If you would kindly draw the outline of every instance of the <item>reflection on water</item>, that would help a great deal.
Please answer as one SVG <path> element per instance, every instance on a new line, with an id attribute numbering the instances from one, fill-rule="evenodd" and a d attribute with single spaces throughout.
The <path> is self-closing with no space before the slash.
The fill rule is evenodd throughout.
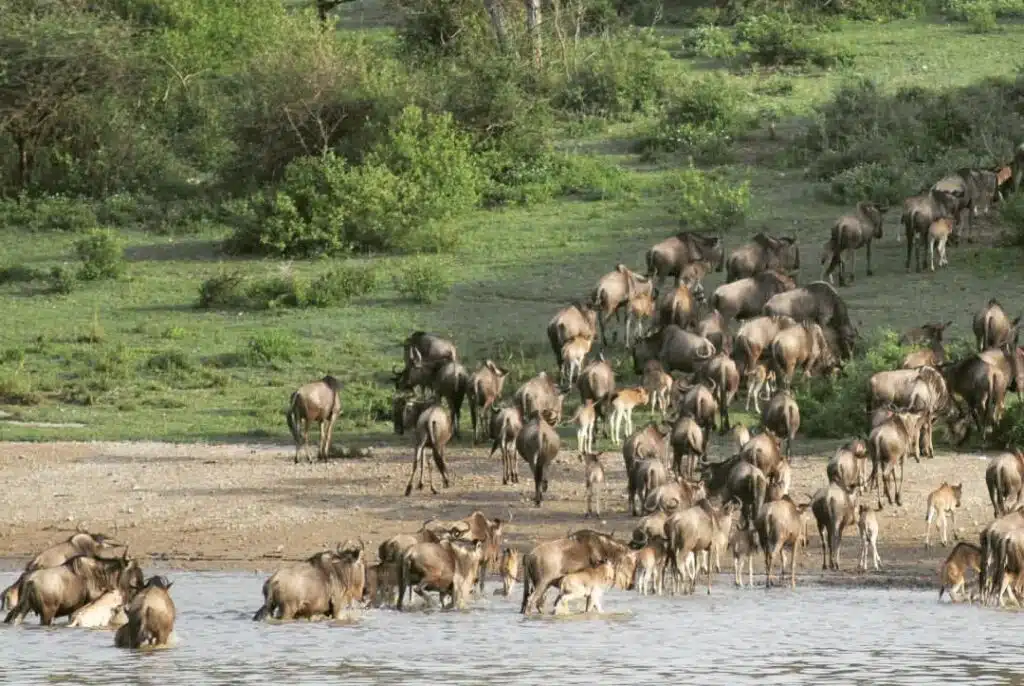
<path id="1" fill-rule="evenodd" d="M 1019 655 L 1020 614 L 937 602 L 933 591 L 805 587 L 796 590 L 736 590 L 721 582 L 710 597 L 700 592 L 687 598 L 654 598 L 614 591 L 606 596 L 607 617 L 574 619 L 520 618 L 517 599 L 486 596 L 464 612 L 370 610 L 352 624 L 313 623 L 261 624 L 250 620 L 260 603 L 263 574 L 169 573 L 178 613 L 176 648 L 137 654 L 113 648 L 112 632 L 37 627 L 35 616 L 19 627 L 0 626 L 0 683 L 80 684 L 320 684 L 629 684 L 634 683 L 767 684 L 880 682 L 885 683 L 946 684 L 968 680 L 974 685 L 1019 683 L 1024 664 Z M 12 582 L 16 575 L 1 574 L 0 588 Z"/>

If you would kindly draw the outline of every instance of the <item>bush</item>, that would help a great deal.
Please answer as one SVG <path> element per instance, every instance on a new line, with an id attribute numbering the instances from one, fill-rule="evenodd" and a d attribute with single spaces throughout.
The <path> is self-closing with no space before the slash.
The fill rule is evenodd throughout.
<path id="1" fill-rule="evenodd" d="M 427 256 L 418 256 L 407 261 L 400 269 L 395 278 L 395 288 L 401 296 L 408 298 L 417 303 L 426 304 L 431 304 L 443 299 L 451 292 L 452 282 L 450 275 L 452 265 Z"/>
<path id="2" fill-rule="evenodd" d="M 242 308 L 248 305 L 245 280 L 244 276 L 238 272 L 226 272 L 202 281 L 199 290 L 199 299 L 197 305 L 198 309 Z"/>
<path id="3" fill-rule="evenodd" d="M 329 269 L 314 280 L 308 288 L 306 301 L 310 306 L 325 307 L 345 305 L 357 298 L 371 294 L 376 290 L 378 283 L 378 275 L 376 267 L 372 265 L 360 265 L 343 263 Z"/>
<path id="4" fill-rule="evenodd" d="M 146 363 L 146 368 L 153 371 L 164 373 L 177 373 L 189 371 L 193 369 L 193 365 L 186 354 L 178 350 L 170 350 L 164 352 L 155 354 L 148 359 Z"/>
<path id="5" fill-rule="evenodd" d="M 103 229 L 93 229 L 87 236 L 75 242 L 75 249 L 77 256 L 82 263 L 78 275 L 81 280 L 87 281 L 103 279 L 115 279 L 121 276 L 125 270 L 124 250 L 122 242 L 112 231 Z"/>
<path id="6" fill-rule="evenodd" d="M 6 267 L 0 268 L 0 284 L 15 283 L 26 283 L 45 278 L 47 274 L 43 271 L 24 265 L 13 265 Z"/>
<path id="7" fill-rule="evenodd" d="M 908 350 L 898 344 L 899 334 L 886 330 L 877 333 L 863 356 L 847 362 L 837 378 L 812 378 L 809 383 L 796 385 L 796 395 L 801 415 L 801 429 L 808 437 L 841 439 L 864 435 L 869 423 L 867 408 L 868 381 L 874 373 L 899 368 Z"/>
<path id="8" fill-rule="evenodd" d="M 732 32 L 723 27 L 709 24 L 705 24 L 688 29 L 683 32 L 682 43 L 682 55 L 688 57 L 704 57 L 716 59 L 726 59 L 734 57 L 738 51 Z"/>
<path id="9" fill-rule="evenodd" d="M 1024 0 L 943 0 L 939 8 L 943 15 L 954 21 L 965 21 L 970 25 L 979 24 L 991 30 L 987 27 L 995 28 L 997 18 L 1004 18 L 1024 16 Z"/>
<path id="10" fill-rule="evenodd" d="M 742 225 L 749 211 L 750 193 L 750 181 L 744 181 L 738 185 L 725 180 L 720 175 L 691 168 L 679 172 L 670 182 L 671 189 L 677 197 L 675 212 L 683 228 L 696 231 L 724 232 Z"/>
<path id="11" fill-rule="evenodd" d="M 842 204 L 854 204 L 863 200 L 869 200 L 880 205 L 897 206 L 903 199 L 916 193 L 918 189 L 914 182 L 904 171 L 873 162 L 846 169 L 833 176 L 829 189 L 832 200 Z"/>
<path id="12" fill-rule="evenodd" d="M 748 62 L 768 66 L 788 66 L 830 68 L 852 64 L 852 54 L 840 46 L 827 42 L 812 26 L 794 21 L 788 14 L 755 15 L 737 23 L 736 34 Z"/>
<path id="13" fill-rule="evenodd" d="M 55 266 L 50 269 L 48 280 L 48 286 L 47 291 L 52 294 L 65 295 L 70 294 L 74 289 L 76 285 L 76 279 L 74 273 L 69 269 L 63 266 Z"/>
<path id="14" fill-rule="evenodd" d="M 226 246 L 235 252 L 296 256 L 331 255 L 376 251 L 447 250 L 453 248 L 458 237 L 442 223 L 470 209 L 479 202 L 484 181 L 469 138 L 457 129 L 450 115 L 430 115 L 415 107 L 407 107 L 389 130 L 383 142 L 373 148 L 357 167 L 330 152 L 322 157 L 305 157 L 292 162 L 286 170 L 284 182 L 276 191 L 263 193 L 252 205 L 250 214 L 235 217 L 242 224 Z"/>
<path id="15" fill-rule="evenodd" d="M 275 366 L 278 362 L 289 363 L 297 353 L 298 342 L 290 333 L 285 331 L 272 330 L 250 338 L 243 353 L 243 357 L 250 366 Z"/>
<path id="16" fill-rule="evenodd" d="M 1007 234 L 1008 242 L 1013 245 L 1024 246 L 1024 196 L 1018 195 L 1009 198 L 1003 203 L 999 209 L 1002 221 L 1006 224 L 1008 229 Z"/>
<path id="17" fill-rule="evenodd" d="M 37 405 L 42 401 L 42 397 L 32 386 L 31 382 L 22 375 L 17 373 L 0 376 L 0 405 L 19 405 L 24 406 Z"/>
<path id="18" fill-rule="evenodd" d="M 1004 414 L 994 430 L 992 436 L 993 441 L 1002 447 L 1011 448 L 1024 448 L 1024 403 L 1015 402 L 1011 400 L 1007 404 Z"/>

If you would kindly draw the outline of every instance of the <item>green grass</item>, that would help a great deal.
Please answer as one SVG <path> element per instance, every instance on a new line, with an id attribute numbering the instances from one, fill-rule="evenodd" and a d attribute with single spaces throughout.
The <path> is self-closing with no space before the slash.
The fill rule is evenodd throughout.
<path id="1" fill-rule="evenodd" d="M 553 312 L 571 299 L 587 295 L 598 278 L 621 261 L 640 269 L 646 248 L 677 230 L 666 180 L 684 161 L 666 158 L 647 164 L 627 151 L 650 121 L 610 125 L 579 139 L 562 141 L 562 147 L 602 154 L 628 171 L 634 197 L 612 201 L 558 201 L 534 207 L 477 212 L 458 222 L 463 241 L 456 254 L 436 259 L 451 271 L 452 292 L 436 303 L 418 304 L 396 292 L 393 277 L 402 271 L 403 258 L 380 259 L 377 290 L 342 307 L 237 311 L 195 309 L 200 283 L 228 268 L 257 279 L 291 274 L 312 280 L 331 263 L 226 259 L 217 255 L 215 232 L 171 239 L 138 232 L 123 233 L 129 261 L 126 276 L 117 281 L 79 283 L 69 295 L 45 294 L 46 281 L 13 280 L 0 284 L 0 409 L 25 422 L 81 422 L 84 428 L 44 428 L 0 423 L 0 440 L 45 439 L 287 440 L 282 413 L 293 388 L 329 372 L 346 383 L 338 437 L 386 435 L 390 369 L 400 361 L 400 340 L 420 328 L 452 337 L 470 367 L 490 356 L 513 368 L 507 392 L 540 369 L 554 370 L 543 329 Z M 787 141 L 799 134 L 814 106 L 827 100 L 835 87 L 851 76 L 872 76 L 890 89 L 912 84 L 941 89 L 970 84 L 987 76 L 1012 74 L 1017 65 L 1006 60 L 1006 47 L 1024 35 L 1024 26 L 1010 25 L 997 34 L 974 36 L 964 26 L 910 21 L 884 25 L 850 24 L 833 37 L 854 49 L 855 65 L 844 71 L 771 76 L 792 83 L 792 90 L 765 88 L 763 73 L 728 76 L 748 92 L 748 107 L 780 112 L 779 140 L 770 140 L 763 128 L 737 142 L 733 176 L 751 179 L 752 219 L 725 237 L 730 250 L 760 228 L 799 235 L 803 249 L 801 282 L 817 278 L 819 248 L 840 208 L 824 203 L 801 169 L 786 168 Z M 858 257 L 857 283 L 842 292 L 862 330 L 883 326 L 900 329 L 935 319 L 954 319 L 953 337 L 969 337 L 970 315 L 994 294 L 1007 304 L 1024 299 L 1024 270 L 1017 249 L 971 246 L 950 249 L 950 267 L 933 274 L 905 274 L 902 245 L 894 242 L 898 208 L 887 217 L 886 236 L 875 249 L 875 277 L 865 278 L 863 254 Z M 0 228 L 0 268 L 15 266 L 47 271 L 56 264 L 75 266 L 74 236 L 48 233 L 27 237 L 15 227 Z M 680 71 L 698 73 L 717 67 L 707 60 L 679 60 Z M 623 349 L 611 350 L 624 380 L 632 377 Z M 678 36 L 670 30 L 661 35 L 667 48 L 678 44 Z M 714 273 L 705 285 L 716 287 L 722 276 Z"/>

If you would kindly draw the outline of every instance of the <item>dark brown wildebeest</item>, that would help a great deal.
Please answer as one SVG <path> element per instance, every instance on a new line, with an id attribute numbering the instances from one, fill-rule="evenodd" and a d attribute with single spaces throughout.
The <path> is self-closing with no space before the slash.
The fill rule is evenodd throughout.
<path id="1" fill-rule="evenodd" d="M 698 381 L 704 380 L 709 381 L 717 394 L 718 408 L 720 415 L 720 433 L 724 434 L 731 429 L 729 414 L 729 406 L 738 392 L 740 381 L 740 376 L 737 365 L 727 354 L 720 352 L 704 364 L 699 370 L 696 377 Z"/>
<path id="2" fill-rule="evenodd" d="M 771 316 L 788 316 L 797 321 L 814 321 L 823 328 L 831 328 L 837 335 L 842 358 L 849 359 L 852 355 L 857 333 L 851 322 L 847 306 L 833 286 L 823 281 L 816 281 L 803 287 L 779 294 L 770 299 L 764 308 L 764 314 Z"/>
<path id="3" fill-rule="evenodd" d="M 639 516 L 643 504 L 650 493 L 655 489 L 669 481 L 668 471 L 662 461 L 657 458 L 645 458 L 634 463 L 631 470 L 627 474 L 629 508 L 631 516 Z"/>
<path id="4" fill-rule="evenodd" d="M 447 401 L 455 436 L 460 437 L 460 418 L 463 401 L 470 389 L 470 375 L 464 366 L 458 361 L 441 359 L 433 362 L 412 361 L 396 378 L 395 385 L 397 391 L 415 391 L 416 387 L 430 388 L 438 398 Z"/>
<path id="5" fill-rule="evenodd" d="M 647 277 L 654 279 L 659 290 L 664 277 L 679 277 L 687 265 L 694 262 L 704 262 L 720 273 L 724 268 L 725 256 L 722 238 L 696 232 L 684 231 L 653 246 L 646 254 Z"/>
<path id="6" fill-rule="evenodd" d="M 547 468 L 557 455 L 560 448 L 560 438 L 555 430 L 541 417 L 537 416 L 526 423 L 516 438 L 516 450 L 530 466 L 533 473 L 535 484 L 535 505 L 540 508 L 544 492 L 548 490 Z"/>
<path id="7" fill-rule="evenodd" d="M 161 576 L 153 576 L 148 579 L 143 587 L 127 605 L 126 610 L 128 622 L 118 629 L 115 635 L 115 647 L 137 649 L 145 646 L 167 646 L 173 631 L 176 615 L 176 607 L 168 591 L 174 583 Z"/>
<path id="8" fill-rule="evenodd" d="M 624 264 L 617 264 L 615 270 L 604 275 L 599 281 L 592 294 L 592 303 L 598 314 L 597 318 L 601 337 L 602 345 L 607 346 L 606 328 L 608 320 L 613 316 L 619 317 L 623 307 L 635 296 L 644 294 L 653 295 L 653 285 L 649 279 L 629 269 Z"/>
<path id="9" fill-rule="evenodd" d="M 997 299 L 991 298 L 983 309 L 976 314 L 972 323 L 973 330 L 979 351 L 1011 344 L 1017 345 L 1019 338 L 1019 325 L 1021 317 L 1011 320 L 1001 306 Z"/>
<path id="10" fill-rule="evenodd" d="M 970 234 L 973 227 L 973 217 L 979 214 L 987 214 L 998 191 L 998 179 L 995 172 L 988 170 L 961 168 L 941 179 L 932 187 L 933 191 L 944 193 L 953 199 L 952 214 L 956 221 L 955 231 L 957 236 L 963 234 L 968 242 L 973 242 L 973 238 Z"/>
<path id="11" fill-rule="evenodd" d="M 625 472 L 627 476 L 631 473 L 635 463 L 644 459 L 661 459 L 665 456 L 666 450 L 665 440 L 668 432 L 656 423 L 651 423 L 627 437 L 622 446 L 622 450 Z"/>
<path id="12" fill-rule="evenodd" d="M 567 342 L 575 338 L 584 337 L 592 341 L 596 338 L 598 330 L 598 313 L 590 304 L 576 301 L 570 305 L 558 311 L 549 322 L 547 329 L 547 335 L 559 367 L 563 365 L 562 348 Z"/>
<path id="13" fill-rule="evenodd" d="M 128 596 L 143 585 L 142 571 L 136 561 L 128 557 L 128 549 L 120 557 L 109 559 L 80 555 L 73 556 L 59 566 L 42 568 L 26 573 L 20 586 L 18 602 L 5 617 L 4 623 L 19 623 L 31 612 L 39 615 L 41 625 L 50 625 L 55 618 L 69 615 L 101 597 L 104 593 L 116 589 Z"/>
<path id="14" fill-rule="evenodd" d="M 958 201 L 952 194 L 934 188 L 919 195 L 913 196 L 904 200 L 901 222 L 907 239 L 906 270 L 909 272 L 915 246 L 917 247 L 917 255 L 916 268 L 918 272 L 922 271 L 928 231 L 933 222 L 942 218 L 952 218 L 956 216 Z"/>
<path id="15" fill-rule="evenodd" d="M 993 508 L 995 519 L 1009 512 L 1011 508 L 1007 506 L 1007 501 L 1012 499 L 1014 509 L 1022 504 L 1021 495 L 1024 490 L 1024 452 L 1016 448 L 1013 452 L 1003 453 L 991 459 L 987 467 L 985 476 L 987 489 Z"/>
<path id="16" fill-rule="evenodd" d="M 363 548 L 343 543 L 338 549 L 320 552 L 302 562 L 277 570 L 263 585 L 264 604 L 253 616 L 253 621 L 261 621 L 268 617 L 287 620 L 325 615 L 337 619 L 341 617 L 344 609 L 362 600 L 365 581 L 365 569 Z"/>
<path id="17" fill-rule="evenodd" d="M 815 518 L 822 544 L 823 570 L 829 569 L 838 570 L 843 531 L 857 522 L 857 495 L 834 483 L 829 484 L 815 493 L 811 501 L 811 508 Z"/>
<path id="18" fill-rule="evenodd" d="M 733 319 L 748 319 L 759 316 L 765 304 L 774 296 L 794 289 L 797 285 L 792 278 L 773 270 L 767 270 L 756 275 L 721 285 L 713 292 L 710 302 L 712 308 L 721 314 L 726 321 Z"/>
<path id="19" fill-rule="evenodd" d="M 446 598 L 450 599 L 449 608 L 463 608 L 471 594 L 479 573 L 483 546 L 479 541 L 467 542 L 450 540 L 439 543 L 420 543 L 407 550 L 403 555 L 399 573 L 398 610 L 402 610 L 407 587 L 428 602 L 426 591 L 438 591 L 440 605 L 444 607 Z"/>
<path id="20" fill-rule="evenodd" d="M 947 385 L 949 392 L 954 398 L 959 397 L 967 407 L 961 410 L 962 416 L 973 421 L 965 420 L 963 430 L 959 435 L 957 445 L 963 444 L 970 435 L 972 427 L 977 429 L 984 437 L 991 428 L 1003 402 L 1009 381 L 998 369 L 987 363 L 978 355 L 972 355 L 963 359 L 941 365 L 940 371 Z"/>
<path id="21" fill-rule="evenodd" d="M 442 360 L 449 361 L 458 361 L 458 356 L 455 344 L 448 340 L 439 336 L 421 331 L 417 331 L 410 335 L 403 343 L 403 359 L 407 367 L 414 363 L 429 364 Z"/>
<path id="22" fill-rule="evenodd" d="M 523 425 L 522 415 L 517 407 L 512 406 L 503 408 L 499 411 L 492 411 L 489 429 L 490 436 L 493 442 L 489 457 L 493 457 L 494 452 L 500 447 L 502 456 L 503 474 L 503 485 L 510 483 L 518 483 L 517 457 L 515 450 L 515 441 Z"/>
<path id="23" fill-rule="evenodd" d="M 531 607 L 542 614 L 544 595 L 548 589 L 566 575 L 592 567 L 608 559 L 617 566 L 630 551 L 627 546 L 617 541 L 610 535 L 590 530 L 579 530 L 566 537 L 539 544 L 524 556 L 522 561 L 523 579 L 523 599 L 520 612 L 526 615 Z"/>
<path id="24" fill-rule="evenodd" d="M 719 406 L 714 382 L 707 380 L 703 383 L 690 384 L 684 379 L 678 379 L 672 388 L 672 402 L 678 409 L 680 416 L 692 416 L 703 432 L 704 444 L 702 448 L 702 453 L 706 453 L 710 436 L 715 428 L 715 415 L 719 413 Z"/>
<path id="25" fill-rule="evenodd" d="M 640 375 L 646 363 L 653 358 L 659 360 L 666 372 L 677 371 L 688 373 L 695 372 L 701 365 L 716 354 L 715 346 L 708 339 L 674 325 L 670 325 L 653 332 L 639 341 L 633 350 L 634 372 Z"/>
<path id="26" fill-rule="evenodd" d="M 447 466 L 444 457 L 444 451 L 452 435 L 452 426 L 447 410 L 435 401 L 430 399 L 420 400 L 397 394 L 393 400 L 392 412 L 395 434 L 402 435 L 406 428 L 414 427 L 417 444 L 415 452 L 409 481 L 405 490 L 405 496 L 411 493 L 417 465 L 420 471 L 418 489 L 423 490 L 423 468 L 427 468 L 429 486 L 432 494 L 439 493 L 433 485 L 432 468 L 426 461 L 426 448 L 431 448 L 434 462 L 441 476 L 443 487 L 449 488 L 449 480 Z"/>
<path id="27" fill-rule="evenodd" d="M 872 276 L 871 255 L 871 247 L 872 241 L 883 237 L 884 214 L 888 211 L 888 207 L 880 207 L 873 202 L 858 202 L 854 213 L 843 215 L 833 225 L 827 251 L 828 259 L 821 278 L 832 283 L 832 273 L 839 268 L 839 285 L 843 286 L 854 281 L 855 275 L 856 251 L 862 247 L 866 248 L 867 276 Z M 850 260 L 849 281 L 846 280 L 846 262 L 843 258 L 843 251 L 847 251 Z"/>
<path id="28" fill-rule="evenodd" d="M 482 434 L 485 430 L 482 418 L 490 414 L 489 410 L 502 393 L 505 380 L 508 373 L 506 369 L 499 367 L 491 360 L 487 358 L 469 379 L 468 394 L 470 402 L 471 418 L 473 430 L 473 440 L 475 444 L 478 434 L 478 429 Z"/>
<path id="29" fill-rule="evenodd" d="M 768 270 L 784 273 L 799 271 L 800 267 L 799 249 L 796 237 L 792 236 L 776 237 L 760 231 L 748 243 L 733 251 L 729 257 L 726 266 L 727 275 L 726 282 L 730 283 L 742 278 L 750 277 Z"/>
<path id="30" fill-rule="evenodd" d="M 320 434 L 318 450 L 318 460 L 328 460 L 334 425 L 340 412 L 339 382 L 334 376 L 326 375 L 321 380 L 303 385 L 291 395 L 289 408 L 286 413 L 287 423 L 296 445 L 295 464 L 299 461 L 300 447 L 310 463 L 314 460 L 308 455 L 309 429 L 312 422 L 318 422 Z"/>

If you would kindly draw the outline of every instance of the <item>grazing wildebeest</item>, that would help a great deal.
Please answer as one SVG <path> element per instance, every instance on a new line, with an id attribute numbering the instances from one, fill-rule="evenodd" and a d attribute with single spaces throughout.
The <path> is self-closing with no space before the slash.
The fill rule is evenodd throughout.
<path id="1" fill-rule="evenodd" d="M 755 275 L 721 285 L 713 292 L 710 302 L 713 309 L 718 312 L 725 321 L 733 319 L 743 320 L 757 317 L 762 311 L 765 304 L 775 295 L 793 290 L 796 286 L 795 281 L 789 276 L 773 270 L 766 270 Z"/>
<path id="2" fill-rule="evenodd" d="M 503 485 L 510 483 L 518 483 L 518 476 L 517 459 L 515 451 L 515 441 L 523 425 L 522 415 L 517 407 L 511 406 L 496 412 L 492 410 L 489 431 L 492 442 L 489 458 L 493 457 L 494 452 L 500 448 L 502 457 L 503 475 L 502 481 Z"/>
<path id="3" fill-rule="evenodd" d="M 543 601 L 546 591 L 566 575 L 591 567 L 605 560 L 617 565 L 629 550 L 627 546 L 617 541 L 610 535 L 590 530 L 581 530 L 562 538 L 539 544 L 523 557 L 523 597 L 521 613 L 526 614 L 531 607 L 539 613 L 543 613 Z"/>
<path id="4" fill-rule="evenodd" d="M 407 368 L 415 363 L 427 365 L 439 361 L 459 361 L 456 346 L 451 341 L 436 335 L 417 330 L 409 336 L 403 343 L 403 359 Z"/>
<path id="5" fill-rule="evenodd" d="M 707 339 L 673 324 L 653 332 L 639 341 L 633 349 L 634 372 L 640 375 L 646 363 L 650 360 L 659 360 L 667 372 L 678 371 L 688 373 L 695 372 L 700 366 L 716 354 L 715 346 Z"/>
<path id="6" fill-rule="evenodd" d="M 541 506 L 543 493 L 547 491 L 548 483 L 546 471 L 551 462 L 556 458 L 560 448 L 560 438 L 552 426 L 540 416 L 536 416 L 525 424 L 516 439 L 516 447 L 517 451 L 529 465 L 533 473 L 535 484 L 535 491 L 534 502 L 537 507 Z"/>
<path id="7" fill-rule="evenodd" d="M 751 242 L 743 245 L 731 253 L 726 263 L 727 283 L 743 278 L 753 276 L 767 270 L 785 273 L 800 271 L 799 247 L 795 236 L 786 236 L 776 237 L 763 232 L 759 233 L 752 237 Z"/>
<path id="8" fill-rule="evenodd" d="M 598 314 L 598 323 L 601 337 L 602 345 L 607 346 L 606 328 L 608 320 L 614 315 L 618 316 L 623 306 L 627 304 L 636 294 L 653 294 L 653 285 L 649 279 L 629 269 L 623 264 L 617 264 L 615 270 L 602 276 L 592 294 L 592 303 Z"/>
<path id="9" fill-rule="evenodd" d="M 108 559 L 79 555 L 69 558 L 60 566 L 39 568 L 25 574 L 20 586 L 18 602 L 4 618 L 5 623 L 20 623 L 30 611 L 39 615 L 41 625 L 49 626 L 55 618 L 69 615 L 99 598 L 108 591 L 117 589 L 128 595 L 143 585 L 142 573 L 136 561 L 129 558 L 127 548 L 121 557 Z"/>
<path id="10" fill-rule="evenodd" d="M 439 595 L 439 602 L 443 608 L 446 597 L 451 600 L 449 607 L 463 608 L 477 582 L 482 554 L 482 545 L 479 541 L 467 542 L 448 540 L 440 543 L 420 543 L 407 550 L 403 555 L 399 573 L 399 589 L 397 609 L 402 610 L 407 587 L 411 589 L 427 603 L 426 591 L 436 591 Z"/>
<path id="11" fill-rule="evenodd" d="M 324 615 L 339 619 L 346 607 L 361 601 L 365 583 L 365 569 L 363 547 L 356 547 L 346 543 L 333 550 L 324 551 L 311 556 L 307 560 L 278 570 L 263 584 L 264 603 L 253 617 L 253 621 L 262 621 L 268 617 L 286 620 Z"/>
<path id="12" fill-rule="evenodd" d="M 830 483 L 827 487 L 820 488 L 811 498 L 811 510 L 815 518 L 822 545 L 822 569 L 838 570 L 843 533 L 846 528 L 856 523 L 858 516 L 858 508 L 857 495 L 834 483 Z"/>
<path id="13" fill-rule="evenodd" d="M 549 322 L 547 329 L 548 338 L 556 359 L 557 364 L 560 368 L 563 363 L 562 352 L 563 346 L 572 339 L 582 337 L 592 341 L 596 338 L 598 329 L 597 319 L 598 313 L 590 304 L 576 301 L 570 305 L 557 312 Z"/>
<path id="14" fill-rule="evenodd" d="M 832 282 L 832 274 L 838 266 L 839 272 L 839 285 L 843 286 L 853 281 L 855 277 L 856 251 L 862 247 L 866 248 L 867 276 L 872 276 L 871 255 L 871 246 L 873 239 L 882 239 L 884 216 L 888 209 L 871 202 L 863 201 L 858 203 L 854 212 L 840 217 L 832 227 L 829 248 L 830 254 L 822 278 Z M 849 280 L 845 280 L 846 272 L 846 262 L 843 258 L 843 251 L 847 251 L 850 261 Z"/>
<path id="15" fill-rule="evenodd" d="M 947 525 L 947 515 L 950 521 L 949 525 L 953 530 L 954 537 L 957 537 L 955 522 L 955 510 L 961 506 L 963 486 L 962 482 L 956 485 L 951 485 L 944 481 L 939 487 L 930 493 L 927 499 L 926 516 L 926 529 L 925 548 L 930 547 L 930 533 L 933 522 L 937 528 L 941 526 L 941 535 L 940 542 L 943 547 L 948 546 Z"/>
<path id="16" fill-rule="evenodd" d="M 987 489 L 993 508 L 995 519 L 1011 511 L 1006 502 L 1011 498 L 1015 507 L 1021 504 L 1021 495 L 1024 490 L 1024 452 L 1016 448 L 1013 452 L 1003 453 L 991 459 L 987 467 L 985 476 Z"/>
<path id="17" fill-rule="evenodd" d="M 505 379 L 508 373 L 506 369 L 499 367 L 491 360 L 487 358 L 469 379 L 468 393 L 470 402 L 471 418 L 473 429 L 473 440 L 476 441 L 478 434 L 478 425 L 481 433 L 484 431 L 482 417 L 486 417 L 494 403 L 502 394 Z"/>
<path id="18" fill-rule="evenodd" d="M 695 262 L 704 262 L 720 272 L 724 269 L 725 255 L 721 237 L 694 232 L 684 231 L 655 245 L 646 254 L 647 277 L 656 279 L 656 286 L 660 289 L 664 277 L 680 277 L 683 270 L 688 264 Z"/>
<path id="19" fill-rule="evenodd" d="M 295 464 L 299 461 L 300 448 L 310 462 L 314 461 L 308 455 L 309 430 L 311 422 L 318 422 L 320 434 L 318 450 L 318 459 L 323 460 L 328 459 L 334 424 L 340 412 L 339 382 L 334 376 L 326 375 L 321 380 L 303 385 L 291 395 L 289 408 L 286 413 L 286 420 L 296 445 Z"/>
<path id="20" fill-rule="evenodd" d="M 803 516 L 809 504 L 797 505 L 793 500 L 786 496 L 780 499 L 766 503 L 756 518 L 755 527 L 765 557 L 766 589 L 771 587 L 771 572 L 776 558 L 781 552 L 783 557 L 780 575 L 784 572 L 785 558 L 785 547 L 791 547 L 790 583 L 792 589 L 796 588 L 795 571 L 796 564 L 800 551 L 800 546 L 805 544 Z"/>
<path id="21" fill-rule="evenodd" d="M 847 306 L 834 287 L 823 281 L 816 281 L 806 286 L 773 296 L 765 305 L 764 314 L 774 316 L 784 315 L 803 322 L 815 322 L 823 328 L 831 328 L 836 334 L 840 348 L 840 354 L 846 360 L 852 356 L 857 333 L 851 322 Z"/>
<path id="22" fill-rule="evenodd" d="M 983 309 L 976 314 L 972 323 L 973 330 L 979 351 L 1011 344 L 1017 345 L 1019 336 L 1019 325 L 1021 316 L 1011 321 L 996 298 L 991 298 Z"/>
<path id="23" fill-rule="evenodd" d="M 166 646 L 173 632 L 176 615 L 176 608 L 169 591 L 173 583 L 161 576 L 153 576 L 148 579 L 143 587 L 128 604 L 126 610 L 128 622 L 119 628 L 115 636 L 115 646 L 123 648 L 137 649 L 145 646 Z"/>
<path id="24" fill-rule="evenodd" d="M 427 469 L 429 486 L 432 494 L 438 493 L 433 484 L 433 470 L 426 458 L 427 447 L 431 449 L 434 461 L 441 476 L 444 489 L 450 487 L 447 467 L 444 457 L 444 450 L 452 436 L 452 426 L 447 410 L 435 401 L 429 399 L 419 400 L 397 394 L 393 400 L 392 412 L 395 434 L 402 435 L 406 428 L 414 427 L 417 444 L 409 480 L 405 492 L 406 497 L 411 493 L 417 465 L 420 471 L 418 489 L 422 491 L 424 467 Z"/>

